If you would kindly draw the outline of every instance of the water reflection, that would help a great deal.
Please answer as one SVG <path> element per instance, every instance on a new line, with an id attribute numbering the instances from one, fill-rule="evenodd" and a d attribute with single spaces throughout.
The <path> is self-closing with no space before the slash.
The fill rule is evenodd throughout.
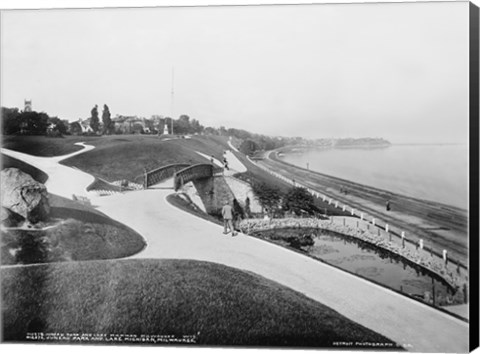
<path id="1" fill-rule="evenodd" d="M 427 302 L 432 303 L 435 295 L 435 305 L 443 305 L 453 301 L 454 290 L 439 276 L 393 253 L 358 239 L 325 230 L 311 229 L 287 229 L 262 231 L 258 233 L 260 236 L 285 245 L 292 245 L 291 238 L 298 237 L 303 239 L 307 237 L 312 239 L 311 246 L 297 248 L 316 258 L 342 269 Z"/>

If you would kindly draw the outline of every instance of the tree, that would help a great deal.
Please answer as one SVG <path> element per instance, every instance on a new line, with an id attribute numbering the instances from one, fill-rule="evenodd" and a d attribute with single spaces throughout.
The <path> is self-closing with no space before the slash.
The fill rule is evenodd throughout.
<path id="1" fill-rule="evenodd" d="M 18 108 L 8 108 L 2 107 L 1 110 L 2 125 L 1 123 L 2 130 L 2 134 L 7 135 L 19 133 L 21 127 L 20 114 Z"/>
<path id="2" fill-rule="evenodd" d="M 247 139 L 242 142 L 239 148 L 239 149 L 243 154 L 247 155 L 251 155 L 256 151 L 258 150 L 258 145 L 253 140 Z"/>
<path id="3" fill-rule="evenodd" d="M 68 128 L 64 121 L 60 119 L 57 117 L 51 117 L 48 119 L 48 123 L 54 125 L 54 132 L 58 132 L 59 134 L 63 135 L 67 134 Z"/>
<path id="4" fill-rule="evenodd" d="M 98 109 L 98 105 L 95 105 L 93 109 L 91 111 L 91 117 L 90 126 L 96 134 L 97 131 L 98 133 L 99 128 L 99 124 Z"/>
<path id="5" fill-rule="evenodd" d="M 174 126 L 174 130 L 176 134 L 186 134 L 190 133 L 190 117 L 187 115 L 181 115 L 178 120 L 174 120 L 173 122 Z"/>
<path id="6" fill-rule="evenodd" d="M 298 187 L 294 187 L 284 196 L 282 208 L 286 211 L 290 211 L 294 212 L 297 216 L 301 216 L 303 214 L 313 215 L 319 211 L 314 202 L 314 197 L 304 188 Z"/>
<path id="7" fill-rule="evenodd" d="M 222 126 L 218 129 L 219 135 L 226 136 L 228 135 L 228 133 L 227 129 L 223 126 Z"/>
<path id="8" fill-rule="evenodd" d="M 278 190 L 279 189 L 275 189 L 264 183 L 254 183 L 252 187 L 253 192 L 258 200 L 262 207 L 274 212 L 277 209 L 282 198 L 282 196 Z"/>
<path id="9" fill-rule="evenodd" d="M 105 104 L 103 108 L 102 116 L 103 128 L 103 134 L 112 134 L 113 131 L 114 133 L 114 123 L 111 119 L 111 115 L 109 109 L 109 107 Z"/>
<path id="10" fill-rule="evenodd" d="M 210 135 L 219 135 L 218 130 L 212 127 L 206 127 L 204 130 L 205 134 Z"/>
<path id="11" fill-rule="evenodd" d="M 190 124 L 191 129 L 191 133 L 202 133 L 204 131 L 204 127 L 202 126 L 198 120 L 194 119 L 193 119 Z"/>
<path id="12" fill-rule="evenodd" d="M 45 113 L 40 113 L 33 111 L 27 112 L 25 111 L 20 113 L 20 118 L 22 129 L 26 134 L 33 135 L 43 135 L 46 133 L 49 119 L 49 116 Z"/>

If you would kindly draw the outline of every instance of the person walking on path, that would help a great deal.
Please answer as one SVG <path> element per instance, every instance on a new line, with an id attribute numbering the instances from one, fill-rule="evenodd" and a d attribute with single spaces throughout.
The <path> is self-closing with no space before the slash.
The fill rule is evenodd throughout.
<path id="1" fill-rule="evenodd" d="M 235 230 L 239 230 L 239 225 L 242 219 L 243 220 L 244 218 L 244 212 L 241 206 L 235 197 L 233 200 L 233 225 Z"/>
<path id="2" fill-rule="evenodd" d="M 223 205 L 222 211 L 222 215 L 224 222 L 224 234 L 228 234 L 227 229 L 227 225 L 232 233 L 232 237 L 233 236 L 237 235 L 233 226 L 233 212 L 232 208 L 229 204 L 228 200 L 225 200 L 224 207 Z"/>
<path id="3" fill-rule="evenodd" d="M 389 211 L 391 210 L 391 207 L 390 200 L 387 200 L 386 205 L 386 210 Z"/>

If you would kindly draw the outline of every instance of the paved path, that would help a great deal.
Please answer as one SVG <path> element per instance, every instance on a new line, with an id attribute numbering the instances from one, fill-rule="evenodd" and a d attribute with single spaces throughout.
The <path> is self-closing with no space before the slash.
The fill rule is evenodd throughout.
<path id="1" fill-rule="evenodd" d="M 146 240 L 147 246 L 144 250 L 131 258 L 159 258 L 192 259 L 216 262 L 255 273 L 282 284 L 330 307 L 354 321 L 384 335 L 411 350 L 419 352 L 468 352 L 468 324 L 455 318 L 369 282 L 299 254 L 269 243 L 241 234 L 234 238 L 223 235 L 221 227 L 190 215 L 173 207 L 165 201 L 165 197 L 172 192 L 164 189 L 138 191 L 105 197 L 92 197 L 92 202 L 99 210 L 139 232 Z M 83 189 L 70 183 L 65 184 L 65 173 L 70 174 L 68 180 L 80 181 L 85 177 L 83 172 L 60 165 L 55 168 L 44 159 L 30 157 L 22 160 L 46 172 L 50 171 L 49 178 L 52 187 L 57 183 L 63 185 L 58 190 L 68 197 L 73 193 L 69 189 Z M 10 152 L 2 149 L 2 152 L 14 157 Z"/>
<path id="2" fill-rule="evenodd" d="M 83 149 L 67 155 L 52 157 L 42 157 L 34 156 L 3 148 L 1 149 L 1 153 L 20 160 L 40 169 L 49 176 L 45 184 L 49 192 L 58 195 L 71 199 L 73 194 L 80 196 L 86 196 L 90 194 L 85 190 L 87 186 L 94 182 L 94 177 L 84 172 L 59 164 L 59 162 L 74 156 L 88 151 L 94 149 L 94 146 L 86 145 L 83 143 L 78 143 L 74 144 L 85 147 Z"/>

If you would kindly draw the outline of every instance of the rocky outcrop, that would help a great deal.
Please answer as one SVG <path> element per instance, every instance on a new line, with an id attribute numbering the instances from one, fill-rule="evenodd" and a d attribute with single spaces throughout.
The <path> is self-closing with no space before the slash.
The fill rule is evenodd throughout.
<path id="1" fill-rule="evenodd" d="M 25 220 L 22 216 L 2 206 L 0 210 L 1 220 L 1 225 L 5 226 L 6 227 L 16 227 L 23 223 Z"/>
<path id="2" fill-rule="evenodd" d="M 32 223 L 36 223 L 40 221 L 44 221 L 48 219 L 50 211 L 47 189 L 44 185 L 36 181 L 29 175 L 16 168 L 8 168 L 1 171 L 1 201 L 2 207 L 7 209 L 12 212 L 21 216 Z M 2 224 L 4 220 L 4 215 L 15 215 L 2 210 Z M 7 216 L 6 220 L 11 219 Z"/>

